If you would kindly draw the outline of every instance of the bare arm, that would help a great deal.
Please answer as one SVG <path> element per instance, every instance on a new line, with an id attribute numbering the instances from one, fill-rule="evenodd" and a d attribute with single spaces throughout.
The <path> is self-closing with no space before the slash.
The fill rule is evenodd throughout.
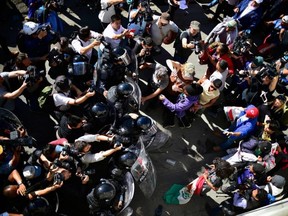
<path id="1" fill-rule="evenodd" d="M 120 150 L 121 150 L 122 146 L 121 144 L 120 146 L 116 147 L 114 145 L 114 148 L 107 150 L 102 153 L 103 157 L 107 157 L 116 152 Z"/>
<path id="2" fill-rule="evenodd" d="M 21 95 L 23 92 L 27 87 L 27 83 L 26 82 L 22 82 L 24 83 L 16 90 L 12 92 L 8 92 L 3 95 L 4 98 L 7 99 L 14 99 Z"/>
<path id="3" fill-rule="evenodd" d="M 78 105 L 83 103 L 89 98 L 95 95 L 95 91 L 91 92 L 88 92 L 84 95 L 76 99 L 74 99 L 70 98 L 72 99 L 68 101 L 68 104 L 71 105 Z"/>
<path id="4" fill-rule="evenodd" d="M 9 77 L 10 78 L 14 78 L 20 76 L 22 76 L 27 73 L 26 72 L 25 70 L 17 70 L 15 71 L 9 72 L 8 78 Z"/>

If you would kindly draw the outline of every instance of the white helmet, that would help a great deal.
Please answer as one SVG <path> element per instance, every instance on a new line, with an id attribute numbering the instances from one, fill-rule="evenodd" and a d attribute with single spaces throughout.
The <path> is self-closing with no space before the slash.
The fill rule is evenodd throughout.
<path id="1" fill-rule="evenodd" d="M 36 22 L 28 21 L 30 22 L 26 22 L 23 26 L 23 29 L 24 33 L 28 35 L 32 35 L 34 33 L 38 30 L 39 24 L 35 23 Z"/>
<path id="2" fill-rule="evenodd" d="M 282 22 L 288 24 L 288 15 L 286 15 L 282 17 Z"/>

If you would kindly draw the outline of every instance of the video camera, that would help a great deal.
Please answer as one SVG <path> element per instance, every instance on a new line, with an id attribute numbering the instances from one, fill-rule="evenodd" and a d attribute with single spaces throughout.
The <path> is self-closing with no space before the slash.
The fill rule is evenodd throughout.
<path id="1" fill-rule="evenodd" d="M 234 54 L 238 56 L 242 55 L 242 54 L 247 52 L 251 49 L 252 45 L 250 39 L 250 30 L 245 30 L 242 35 L 237 36 L 233 45 L 232 51 L 233 53 Z"/>
<path id="2" fill-rule="evenodd" d="M 45 71 L 43 70 L 39 71 L 35 66 L 30 66 L 27 68 L 27 72 L 23 77 L 25 81 L 28 85 L 28 87 L 32 86 L 34 84 L 38 81 L 39 81 L 41 77 L 45 76 Z"/>
<path id="3" fill-rule="evenodd" d="M 257 74 L 256 77 L 261 83 L 262 81 L 262 79 L 267 76 L 271 79 L 273 79 L 276 75 L 277 77 L 278 73 L 276 69 L 276 68 L 269 64 L 265 64 L 260 70 Z"/>
<path id="4" fill-rule="evenodd" d="M 38 34 L 41 31 L 46 31 L 51 43 L 54 44 L 60 41 L 60 37 L 59 33 L 54 32 L 51 28 L 50 24 L 46 24 L 48 23 L 40 25 L 37 31 Z"/>
<path id="5" fill-rule="evenodd" d="M 66 145 L 62 147 L 62 151 L 61 152 L 64 156 L 68 155 L 73 157 L 77 157 L 79 155 L 79 151 L 78 151 L 72 147 L 68 145 Z"/>
<path id="6" fill-rule="evenodd" d="M 36 145 L 36 141 L 33 137 L 29 136 L 25 137 L 21 137 L 14 139 L 4 140 L 0 140 L 0 145 L 2 145 L 4 149 L 4 150 L 10 147 L 15 147 L 13 148 L 20 146 L 24 146 L 22 147 L 26 146 L 30 148 L 34 147 L 38 147 Z"/>

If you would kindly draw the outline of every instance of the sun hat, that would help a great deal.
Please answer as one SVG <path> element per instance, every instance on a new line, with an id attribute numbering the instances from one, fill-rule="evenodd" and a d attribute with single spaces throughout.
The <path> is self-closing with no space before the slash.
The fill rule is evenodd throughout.
<path id="1" fill-rule="evenodd" d="M 24 23 L 23 28 L 23 32 L 28 35 L 31 35 L 37 31 L 39 27 L 39 24 L 31 21 Z"/>

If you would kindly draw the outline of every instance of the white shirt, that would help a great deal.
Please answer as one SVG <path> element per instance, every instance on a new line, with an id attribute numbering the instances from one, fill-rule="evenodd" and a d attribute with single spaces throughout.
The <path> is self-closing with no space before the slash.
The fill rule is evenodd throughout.
<path id="1" fill-rule="evenodd" d="M 238 19 L 242 18 L 243 17 L 249 13 L 257 8 L 258 7 L 255 7 L 251 6 L 251 5 L 253 1 L 251 1 L 251 3 L 250 1 L 248 5 L 240 15 Z"/>
<path id="2" fill-rule="evenodd" d="M 77 36 L 72 42 L 73 43 L 71 43 L 75 51 L 80 54 L 80 50 L 84 47 L 85 47 L 91 44 L 92 42 L 90 40 L 86 41 L 86 42 L 82 40 Z M 87 57 L 89 60 L 90 61 L 92 54 L 93 47 L 92 49 L 91 47 L 91 49 L 87 51 L 84 55 L 87 56 Z M 94 31 L 91 31 L 90 29 L 91 37 L 92 38 L 97 38 L 101 35 L 100 34 Z"/>
<path id="3" fill-rule="evenodd" d="M 212 73 L 209 79 L 212 82 L 217 79 L 220 79 L 222 82 L 222 86 L 218 89 L 221 91 L 223 90 L 225 86 L 225 82 L 228 74 L 228 69 L 225 70 L 225 71 L 221 73 L 222 72 L 217 71 L 217 70 Z"/>
<path id="4" fill-rule="evenodd" d="M 109 6 L 108 2 L 110 1 L 108 0 L 101 0 L 101 11 L 100 11 L 98 16 L 99 20 L 103 23 L 110 23 L 111 21 L 111 16 L 115 14 L 115 9 L 114 5 Z"/>
<path id="5" fill-rule="evenodd" d="M 65 111 L 69 109 L 70 107 L 69 103 L 68 105 L 69 100 L 71 100 L 74 98 L 69 97 L 69 92 L 67 93 L 57 93 L 53 94 L 53 98 L 55 106 L 56 106 L 57 108 L 58 106 L 61 111 Z"/>
<path id="6" fill-rule="evenodd" d="M 151 28 L 151 34 L 153 42 L 157 45 L 161 45 L 163 40 L 168 34 L 168 33 L 170 30 L 176 33 L 177 31 L 178 33 L 178 26 L 172 21 L 170 21 L 167 25 L 163 26 L 160 29 L 158 25 L 160 21 L 160 16 L 153 16 L 153 20 L 154 18 Z"/>
<path id="7" fill-rule="evenodd" d="M 85 164 L 88 164 L 98 162 L 103 160 L 106 158 L 103 155 L 104 152 L 100 152 L 98 153 L 93 153 L 95 154 L 90 153 L 86 153 L 85 155 L 81 157 L 81 161 Z"/>
<path id="8" fill-rule="evenodd" d="M 112 27 L 111 22 L 105 29 L 103 33 L 103 35 L 105 39 L 106 42 L 110 44 L 112 49 L 113 49 L 119 46 L 119 45 L 121 41 L 121 39 L 112 39 L 113 36 L 121 34 L 125 29 L 121 24 L 120 28 L 118 30 L 114 30 Z"/>

